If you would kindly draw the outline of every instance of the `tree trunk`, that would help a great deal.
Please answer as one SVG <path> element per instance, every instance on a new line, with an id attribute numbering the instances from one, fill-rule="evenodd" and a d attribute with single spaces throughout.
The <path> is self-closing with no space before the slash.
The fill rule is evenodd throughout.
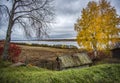
<path id="1" fill-rule="evenodd" d="M 97 52 L 97 46 L 95 45 L 98 43 L 93 44 L 93 49 L 95 60 L 98 55 Z"/>
<path id="2" fill-rule="evenodd" d="M 8 60 L 8 53 L 10 45 L 11 36 L 12 28 L 14 24 L 14 19 L 13 21 L 14 16 L 15 6 L 16 2 L 15 1 L 10 12 L 9 18 L 8 27 L 6 35 L 5 43 L 4 44 L 4 48 L 2 56 L 2 60 Z"/>
<path id="3" fill-rule="evenodd" d="M 98 50 L 94 49 L 94 53 L 95 59 L 97 56 L 97 51 Z"/>
<path id="4" fill-rule="evenodd" d="M 2 60 L 7 60 L 8 58 L 8 53 L 10 45 L 11 35 L 12 30 L 11 32 L 13 25 L 12 18 L 11 20 L 10 18 L 9 23 L 7 31 L 6 38 L 4 45 L 4 48 L 2 56 Z"/>

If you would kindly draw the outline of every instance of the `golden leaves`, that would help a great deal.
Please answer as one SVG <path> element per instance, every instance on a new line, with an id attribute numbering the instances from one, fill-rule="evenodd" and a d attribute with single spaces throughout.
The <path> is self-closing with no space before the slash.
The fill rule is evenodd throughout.
<path id="1" fill-rule="evenodd" d="M 80 19 L 78 19 L 76 24 L 75 25 L 75 29 L 78 33 L 77 36 L 77 40 L 78 44 L 84 46 L 84 48 L 89 49 L 94 49 L 94 47 L 98 49 L 103 49 L 107 48 L 107 47 L 110 43 L 110 42 L 112 43 L 117 42 L 119 38 L 118 39 L 119 34 L 118 34 L 120 31 L 119 27 L 118 29 L 120 22 L 120 17 L 117 16 L 119 15 L 117 15 L 115 10 L 114 7 L 111 7 L 110 3 L 105 0 L 103 0 L 98 3 L 93 1 L 88 3 L 88 6 L 87 7 L 83 9 L 82 14 Z"/>

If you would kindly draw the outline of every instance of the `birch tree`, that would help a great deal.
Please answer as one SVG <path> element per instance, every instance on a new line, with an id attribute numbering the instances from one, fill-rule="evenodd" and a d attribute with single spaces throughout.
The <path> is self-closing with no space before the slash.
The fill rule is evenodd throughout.
<path id="1" fill-rule="evenodd" d="M 23 29 L 27 37 L 31 37 L 33 34 L 34 32 L 35 37 L 40 38 L 45 35 L 47 35 L 47 32 L 46 31 L 48 27 L 48 24 L 51 23 L 54 17 L 54 11 L 53 0 L 0 0 L 0 16 L 3 20 L 3 15 L 7 15 L 6 16 L 8 19 L 8 26 L 6 36 L 5 42 L 4 49 L 2 57 L 3 60 L 7 60 L 8 55 L 8 51 L 11 38 L 11 35 L 13 27 L 17 26 L 18 25 Z M 10 4 L 5 4 L 8 3 Z"/>
<path id="2" fill-rule="evenodd" d="M 84 47 L 84 48 L 88 50 L 92 50 L 94 51 L 94 55 L 96 58 L 97 54 L 97 51 L 103 49 L 108 49 L 110 48 L 110 44 L 114 43 L 118 41 L 119 41 L 120 24 L 120 18 L 118 14 L 116 12 L 115 8 L 110 5 L 110 2 L 107 2 L 107 0 L 100 0 L 99 3 L 98 3 L 94 1 L 89 2 L 86 8 L 83 8 L 81 18 L 79 18 L 75 24 L 75 29 L 77 32 L 77 41 L 79 45 Z"/>

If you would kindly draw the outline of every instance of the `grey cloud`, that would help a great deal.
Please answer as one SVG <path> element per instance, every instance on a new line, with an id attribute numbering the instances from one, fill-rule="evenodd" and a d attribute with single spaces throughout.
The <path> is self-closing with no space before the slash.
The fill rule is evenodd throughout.
<path id="1" fill-rule="evenodd" d="M 72 31 L 66 32 L 67 31 L 62 32 L 64 31 L 59 31 L 54 34 L 52 34 L 51 33 L 50 38 L 75 38 L 76 37 L 76 33 Z"/>
<path id="2" fill-rule="evenodd" d="M 5 38 L 5 35 L 7 30 L 6 26 L 8 25 L 5 23 L 3 24 L 1 24 L 0 27 L 0 39 L 3 35 Z"/>
<path id="3" fill-rule="evenodd" d="M 87 3 L 90 1 L 100 1 L 98 0 L 55 0 L 56 13 L 59 15 L 72 15 L 73 14 L 74 15 L 79 13 L 80 14 L 82 9 L 85 7 L 86 7 Z M 110 1 L 112 5 L 116 7 L 118 11 L 119 10 L 120 12 L 119 3 L 120 5 L 120 0 L 107 0 Z"/>
<path id="4" fill-rule="evenodd" d="M 12 38 L 10 39 L 15 40 L 22 40 L 26 39 L 26 37 L 23 30 L 22 29 L 18 27 L 14 27 L 12 31 L 12 35 L 11 33 Z M 16 36 L 16 34 L 17 34 L 17 35 Z"/>
<path id="5" fill-rule="evenodd" d="M 85 7 L 86 7 L 87 3 L 90 1 L 100 1 L 98 0 L 55 0 L 56 13 L 59 15 L 78 15 L 79 14 L 80 15 L 81 14 L 81 10 Z"/>
<path id="6" fill-rule="evenodd" d="M 58 34 L 60 35 L 53 35 L 49 38 L 54 38 L 52 39 L 57 38 L 66 38 L 64 39 L 68 38 L 66 39 L 75 38 L 73 35 L 69 34 L 60 34 L 62 35 Z"/>
<path id="7" fill-rule="evenodd" d="M 83 4 L 79 4 L 85 1 L 83 0 L 79 1 L 81 0 L 74 0 L 76 1 L 70 0 L 56 0 L 56 6 L 55 6 L 57 11 L 56 12 L 57 14 L 62 15 L 70 15 L 75 14 L 79 12 L 80 12 L 81 8 L 82 8 Z"/>
<path id="8" fill-rule="evenodd" d="M 25 39 L 26 38 L 24 34 L 22 29 L 17 26 L 14 26 L 12 30 L 11 39 L 14 39 L 12 40 L 17 39 Z M 1 24 L 0 27 L 0 39 L 5 39 L 7 30 L 7 23 L 3 23 L 5 24 Z M 6 21 L 5 20 L 5 22 L 6 22 Z"/>
<path id="9" fill-rule="evenodd" d="M 80 17 L 82 9 L 85 7 L 86 7 L 87 3 L 90 1 L 100 1 L 98 0 L 55 0 L 55 6 L 56 12 L 55 10 L 56 15 L 55 22 L 57 23 L 53 24 L 52 29 L 50 26 L 50 34 L 49 32 L 50 38 L 75 38 L 76 36 L 76 32 L 74 30 L 74 24 L 78 18 L 79 17 Z M 23 31 L 18 28 L 14 30 L 12 34 L 12 39 L 25 39 L 25 37 Z M 107 0 L 110 1 L 112 6 L 115 6 L 116 10 L 117 8 L 117 12 L 120 16 L 120 0 Z M 3 27 L 3 25 L 0 31 L 0 39 L 4 38 L 5 36 L 7 26 L 4 26 L 4 29 Z M 8 4 L 7 2 L 6 4 Z M 17 25 L 16 27 L 18 27 Z"/>
<path id="10" fill-rule="evenodd" d="M 60 34 L 64 34 L 64 35 L 66 34 L 62 33 L 62 31 L 66 31 L 67 34 L 69 31 L 74 31 L 72 32 L 76 33 L 74 30 L 74 24 L 78 18 L 79 17 L 80 17 L 82 9 L 85 7 L 86 7 L 86 6 L 89 1 L 94 1 L 92 0 L 56 0 L 56 10 L 57 8 L 56 12 L 57 18 L 61 18 L 59 19 L 55 19 L 59 22 L 54 26 L 54 30 L 52 30 L 55 34 L 53 35 L 57 34 L 55 35 Z M 120 7 L 119 9 L 120 0 L 108 0 L 110 1 L 112 6 L 116 6 L 114 7 L 116 8 L 119 15 L 120 15 Z M 96 1 L 100 1 L 98 0 L 93 0 Z M 62 19 L 62 21 L 59 20 Z M 58 33 L 59 31 L 61 33 Z M 76 34 L 73 35 L 76 36 Z M 57 33 L 55 33 L 56 31 Z"/>

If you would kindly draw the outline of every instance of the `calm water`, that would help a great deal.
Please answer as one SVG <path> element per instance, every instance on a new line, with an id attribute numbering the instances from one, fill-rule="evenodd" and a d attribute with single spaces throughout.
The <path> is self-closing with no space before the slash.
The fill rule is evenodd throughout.
<path id="1" fill-rule="evenodd" d="M 76 41 L 11 41 L 13 42 L 20 43 L 24 43 L 33 44 L 31 43 L 36 44 L 42 44 L 55 45 L 61 44 L 62 45 L 73 45 L 79 48 L 79 47 Z"/>

